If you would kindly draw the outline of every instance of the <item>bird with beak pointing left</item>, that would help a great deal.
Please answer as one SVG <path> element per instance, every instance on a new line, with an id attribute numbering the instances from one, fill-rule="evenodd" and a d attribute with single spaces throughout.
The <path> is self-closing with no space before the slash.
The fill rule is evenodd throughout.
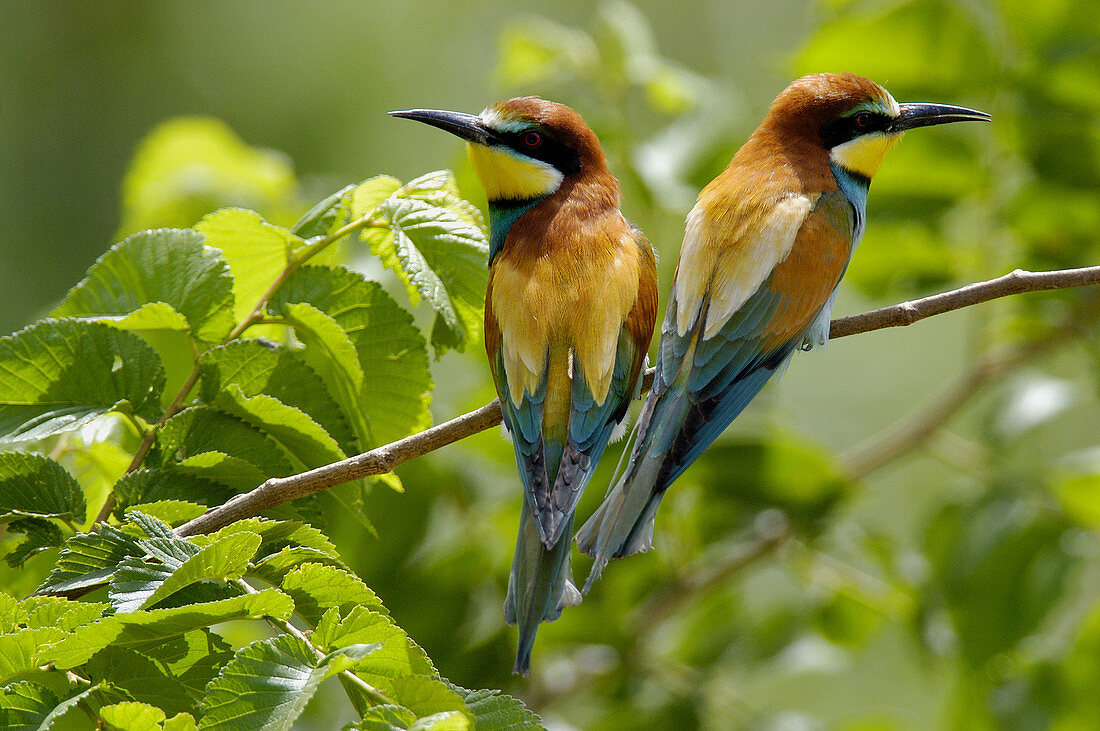
<path id="1" fill-rule="evenodd" d="M 570 555 L 574 509 L 616 426 L 623 420 L 636 388 L 654 327 L 657 303 L 655 260 L 650 243 L 622 216 L 618 181 L 609 172 L 597 137 L 576 112 L 562 105 L 529 96 L 495 103 L 478 115 L 421 109 L 390 113 L 438 127 L 465 139 L 472 165 L 487 194 L 490 224 L 489 277 L 485 305 L 485 342 L 506 428 L 510 431 L 524 491 L 518 539 L 505 604 L 505 621 L 518 625 L 520 637 L 514 672 L 527 675 L 538 623 L 557 619 L 564 606 L 579 603 L 580 595 L 572 582 Z"/>
<path id="2" fill-rule="evenodd" d="M 665 490 L 721 434 L 795 351 L 826 343 L 837 286 L 864 231 L 869 184 L 887 153 L 907 129 L 989 118 L 987 113 L 950 105 L 923 103 L 898 104 L 882 86 L 854 74 L 813 74 L 794 81 L 774 100 L 765 118 L 720 175 L 704 188 L 690 214 L 661 333 L 654 382 L 639 416 L 637 435 L 626 470 L 576 537 L 580 549 L 596 558 L 585 592 L 611 559 L 651 548 L 655 514 Z"/>

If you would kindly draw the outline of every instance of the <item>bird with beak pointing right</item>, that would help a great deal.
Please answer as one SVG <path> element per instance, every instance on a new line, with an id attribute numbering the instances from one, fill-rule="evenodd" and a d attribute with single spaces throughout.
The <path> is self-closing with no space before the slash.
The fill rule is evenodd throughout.
<path id="1" fill-rule="evenodd" d="M 825 344 L 829 333 L 830 315 L 839 282 L 865 229 L 868 186 L 887 153 L 908 129 L 956 122 L 989 120 L 986 113 L 962 107 L 928 103 L 898 103 L 883 87 L 855 74 L 813 74 L 794 81 L 774 100 L 765 118 L 721 174 L 703 189 L 687 219 L 686 230 L 661 332 L 655 378 L 642 409 L 627 468 L 577 535 L 578 547 L 596 559 L 583 591 L 587 592 L 610 560 L 651 548 L 655 513 L 666 490 L 739 414 L 795 351 Z"/>

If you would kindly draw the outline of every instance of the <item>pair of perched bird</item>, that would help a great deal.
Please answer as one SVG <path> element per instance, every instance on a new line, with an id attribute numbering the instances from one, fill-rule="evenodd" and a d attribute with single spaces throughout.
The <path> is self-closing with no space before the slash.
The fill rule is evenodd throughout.
<path id="1" fill-rule="evenodd" d="M 577 501 L 637 390 L 655 322 L 658 296 L 654 254 L 648 241 L 620 213 L 620 192 L 594 133 L 571 108 L 532 97 L 497 102 L 478 115 L 422 109 L 390 113 L 439 127 L 466 140 L 470 160 L 487 193 L 490 223 L 489 278 L 485 307 L 485 342 L 506 426 L 511 435 L 524 490 L 520 527 L 505 607 L 506 621 L 519 625 L 520 638 L 515 671 L 526 676 L 538 623 L 558 618 L 564 606 L 580 602 L 570 567 L 570 543 Z M 611 559 L 650 549 L 656 510 L 666 489 L 737 416 L 794 351 L 825 343 L 836 289 L 864 229 L 868 186 L 885 155 L 908 128 L 990 118 L 984 112 L 941 104 L 898 104 L 883 87 L 853 74 L 815 74 L 796 80 L 776 98 L 765 118 L 722 173 L 703 190 L 690 213 L 660 337 L 654 379 L 640 415 L 628 465 L 599 508 L 577 534 L 578 547 L 595 558 L 586 591 Z"/>

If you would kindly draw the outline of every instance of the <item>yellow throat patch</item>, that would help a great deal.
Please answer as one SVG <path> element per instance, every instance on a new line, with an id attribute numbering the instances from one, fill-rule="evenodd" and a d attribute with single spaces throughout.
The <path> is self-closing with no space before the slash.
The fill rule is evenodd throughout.
<path id="1" fill-rule="evenodd" d="M 874 176 L 885 156 L 900 139 L 900 134 L 876 133 L 861 136 L 833 148 L 830 154 L 831 160 L 845 169 L 870 179 Z"/>
<path id="2" fill-rule="evenodd" d="M 467 153 L 476 173 L 486 192 L 488 200 L 527 200 L 551 195 L 561 185 L 563 174 L 548 163 L 525 157 L 506 149 L 498 149 L 475 143 L 467 143 Z"/>

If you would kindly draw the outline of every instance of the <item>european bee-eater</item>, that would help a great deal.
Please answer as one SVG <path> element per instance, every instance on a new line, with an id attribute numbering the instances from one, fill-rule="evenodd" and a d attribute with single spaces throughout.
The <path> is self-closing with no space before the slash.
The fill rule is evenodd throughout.
<path id="1" fill-rule="evenodd" d="M 989 120 L 989 114 L 955 106 L 921 103 L 899 105 L 883 87 L 853 74 L 816 74 L 797 79 L 775 99 L 766 117 L 717 178 L 705 187 L 687 218 L 686 231 L 662 329 L 654 382 L 642 409 L 628 466 L 576 538 L 582 551 L 596 558 L 585 592 L 611 559 L 650 549 L 655 513 L 666 488 L 715 440 L 795 351 L 826 343 L 838 283 L 864 230 L 868 187 L 883 158 L 907 129 L 968 120 Z"/>
<path id="2" fill-rule="evenodd" d="M 390 113 L 434 125 L 466 140 L 469 159 L 487 194 L 490 225 L 489 276 L 485 307 L 485 342 L 505 424 L 511 435 L 524 492 L 518 540 L 505 605 L 505 620 L 519 626 L 520 639 L 514 671 L 526 676 L 538 623 L 556 619 L 564 606 L 579 603 L 580 596 L 572 582 L 570 555 L 574 509 L 617 424 L 623 420 L 636 386 L 654 328 L 657 302 L 655 259 L 649 242 L 621 215 L 619 182 L 611 175 L 597 137 L 574 110 L 562 105 L 529 96 L 495 103 L 478 115 L 436 110 L 414 110 Z"/>

